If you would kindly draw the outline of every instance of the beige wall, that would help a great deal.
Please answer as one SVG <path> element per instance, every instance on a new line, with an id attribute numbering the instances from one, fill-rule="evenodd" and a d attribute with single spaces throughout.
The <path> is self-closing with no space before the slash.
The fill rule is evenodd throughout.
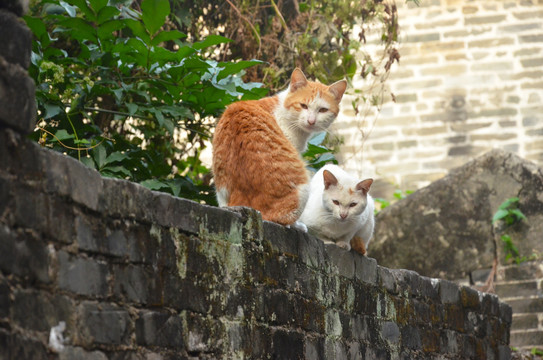
<path id="1" fill-rule="evenodd" d="M 385 103 L 376 121 L 371 115 L 365 119 L 352 110 L 351 97 L 345 96 L 342 113 L 335 124 L 335 131 L 346 139 L 339 157 L 341 165 L 362 177 L 375 177 L 374 195 L 390 198 L 390 192 L 397 188 L 404 190 L 415 190 L 443 176 L 451 169 L 494 148 L 503 148 L 543 166 L 543 0 L 421 0 L 421 6 L 405 5 L 404 0 L 397 0 L 401 33 L 399 50 L 401 55 L 400 66 L 394 65 L 388 84 L 397 101 Z M 367 85 L 358 79 L 354 84 L 358 89 Z"/>

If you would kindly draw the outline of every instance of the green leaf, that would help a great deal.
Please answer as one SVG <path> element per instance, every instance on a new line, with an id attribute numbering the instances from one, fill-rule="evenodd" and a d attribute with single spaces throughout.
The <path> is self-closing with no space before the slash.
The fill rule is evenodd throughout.
<path id="1" fill-rule="evenodd" d="M 495 222 L 504 218 L 508 215 L 509 212 L 507 210 L 503 209 L 499 209 L 494 215 L 492 219 L 492 223 L 496 223 Z"/>
<path id="2" fill-rule="evenodd" d="M 72 30 L 71 36 L 72 36 L 78 40 L 81 41 L 91 40 L 92 42 L 97 43 L 96 32 L 95 28 L 86 21 L 80 18 L 68 18 L 58 23 L 61 26 Z"/>
<path id="3" fill-rule="evenodd" d="M 107 156 L 107 157 L 105 160 L 105 164 L 109 164 L 113 162 L 120 162 L 125 160 L 129 158 L 127 155 L 121 152 L 117 151 L 118 152 L 114 152 Z"/>
<path id="4" fill-rule="evenodd" d="M 513 197 L 504 201 L 499 207 L 499 209 L 506 209 L 519 202 L 519 198 L 517 197 Z"/>
<path id="5" fill-rule="evenodd" d="M 150 35 L 154 35 L 163 25 L 165 22 L 166 17 L 170 14 L 170 4 L 168 0 L 143 0 L 141 4 L 142 14 L 142 19 Z"/>
<path id="6" fill-rule="evenodd" d="M 212 46 L 224 43 L 232 42 L 232 40 L 218 35 L 210 35 L 203 40 L 205 41 L 193 43 L 193 47 L 194 49 L 199 50 Z"/>
<path id="7" fill-rule="evenodd" d="M 517 220 L 525 220 L 526 218 L 526 216 L 518 209 L 512 209 L 514 210 L 510 210 L 510 213 L 516 216 Z"/>
<path id="8" fill-rule="evenodd" d="M 263 62 L 259 60 L 252 60 L 248 61 L 239 61 L 235 63 L 222 63 L 218 65 L 225 68 L 220 71 L 216 78 L 217 82 L 225 78 L 230 75 L 239 73 L 242 70 L 254 66 L 258 64 L 262 64 Z"/>
<path id="9" fill-rule="evenodd" d="M 86 0 L 67 0 L 66 2 L 72 5 L 76 6 L 80 9 L 87 19 L 91 21 L 95 21 L 96 20 L 96 16 L 94 12 L 88 5 Z"/>
<path id="10" fill-rule="evenodd" d="M 55 139 L 58 140 L 62 141 L 63 140 L 73 139 L 74 137 L 74 135 L 70 134 L 64 129 L 60 129 L 55 132 Z"/>
<path id="11" fill-rule="evenodd" d="M 45 24 L 42 19 L 36 18 L 37 17 L 24 16 L 23 18 L 25 21 L 27 25 L 33 33 L 36 38 L 43 42 L 46 38 L 48 40 L 49 38 Z"/>
<path id="12" fill-rule="evenodd" d="M 55 104 L 48 103 L 44 104 L 44 105 L 46 112 L 44 119 L 48 119 L 53 117 L 63 112 L 63 109 L 59 106 Z"/>
<path id="13" fill-rule="evenodd" d="M 95 148 L 94 147 L 93 156 L 93 157 L 99 169 L 106 165 L 105 159 L 106 161 L 106 150 L 104 146 L 99 146 Z"/>
<path id="14" fill-rule="evenodd" d="M 122 166 L 106 166 L 99 170 L 103 174 L 110 174 L 114 176 L 125 177 L 132 177 L 132 173 L 128 170 Z"/>
<path id="15" fill-rule="evenodd" d="M 105 6 L 98 12 L 97 19 L 98 24 L 100 25 L 108 21 L 113 20 L 114 17 L 120 14 L 120 12 L 116 7 L 110 6 Z"/>
<path id="16" fill-rule="evenodd" d="M 71 17 L 75 17 L 76 15 L 76 7 L 69 4 L 64 1 L 60 0 L 59 3 L 66 11 L 69 15 Z"/>
<path id="17" fill-rule="evenodd" d="M 166 184 L 158 180 L 154 179 L 147 179 L 149 180 L 142 181 L 140 184 L 147 188 L 151 190 L 160 190 L 164 188 L 168 188 L 170 187 Z"/>
<path id="18" fill-rule="evenodd" d="M 108 4 L 108 0 L 89 0 L 89 2 L 93 10 L 97 13 Z"/>
<path id="19" fill-rule="evenodd" d="M 125 23 L 132 32 L 134 36 L 140 39 L 146 44 L 150 44 L 150 37 L 145 28 L 143 24 L 139 21 L 132 19 L 125 19 L 124 21 Z M 132 38 L 129 40 L 137 40 Z"/>
<path id="20" fill-rule="evenodd" d="M 99 26 L 97 30 L 98 36 L 101 40 L 116 31 L 120 30 L 124 28 L 125 24 L 124 22 L 120 20 L 115 19 L 103 23 Z"/>
<path id="21" fill-rule="evenodd" d="M 156 46 L 160 43 L 179 39 L 184 38 L 187 36 L 185 34 L 177 30 L 173 30 L 169 31 L 162 31 L 157 34 L 151 41 L 151 45 Z"/>
<path id="22" fill-rule="evenodd" d="M 80 161 L 88 167 L 94 169 L 96 169 L 95 164 L 92 158 L 84 156 L 86 157 L 80 157 Z"/>
<path id="23" fill-rule="evenodd" d="M 127 103 L 126 106 L 128 109 L 130 115 L 134 115 L 136 113 L 138 109 L 138 105 L 137 105 L 133 103 Z"/>

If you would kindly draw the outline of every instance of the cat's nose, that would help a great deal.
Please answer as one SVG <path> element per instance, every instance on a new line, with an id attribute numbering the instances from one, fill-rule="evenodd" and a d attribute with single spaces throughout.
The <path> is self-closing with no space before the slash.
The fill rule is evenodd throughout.
<path id="1" fill-rule="evenodd" d="M 308 117 L 307 121 L 310 126 L 311 124 L 311 126 L 315 124 L 316 122 L 316 117 Z"/>
<path id="2" fill-rule="evenodd" d="M 345 213 L 340 213 L 340 217 L 343 219 L 345 219 L 347 216 L 347 214 Z"/>

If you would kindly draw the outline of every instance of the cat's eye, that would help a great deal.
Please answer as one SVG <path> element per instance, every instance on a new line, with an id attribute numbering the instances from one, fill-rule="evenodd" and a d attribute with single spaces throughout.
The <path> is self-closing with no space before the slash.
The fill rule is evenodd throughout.
<path id="1" fill-rule="evenodd" d="M 324 113 L 328 111 L 328 109 L 326 108 L 321 108 L 317 111 L 319 111 L 319 113 Z"/>
<path id="2" fill-rule="evenodd" d="M 300 102 L 300 107 L 301 105 L 302 109 L 308 109 L 308 108 L 307 104 L 301 103 Z"/>
<path id="3" fill-rule="evenodd" d="M 333 202 L 335 205 L 339 205 L 339 201 L 335 200 L 333 200 Z"/>
<path id="4" fill-rule="evenodd" d="M 350 203 L 349 206 L 352 207 L 356 206 L 358 204 L 356 203 L 352 202 L 354 203 Z"/>

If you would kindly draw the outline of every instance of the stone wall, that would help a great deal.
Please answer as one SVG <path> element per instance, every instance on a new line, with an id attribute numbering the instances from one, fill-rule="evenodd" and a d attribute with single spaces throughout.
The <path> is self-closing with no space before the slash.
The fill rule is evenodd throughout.
<path id="1" fill-rule="evenodd" d="M 387 101 L 374 125 L 372 115 L 363 122 L 353 114 L 350 97 L 345 97 L 336 129 L 345 139 L 341 159 L 347 168 L 366 177 L 379 178 L 373 193 L 391 199 L 390 192 L 399 187 L 403 190 L 415 190 L 445 175 L 448 171 L 494 148 L 501 148 L 543 166 L 543 27 L 543 1 L 532 0 L 421 0 L 420 7 L 397 0 L 401 35 L 399 49 L 401 56 L 400 64 L 393 66 L 388 83 L 396 98 L 396 103 Z M 354 86 L 359 89 L 366 89 L 366 84 L 358 79 Z"/>
<path id="2" fill-rule="evenodd" d="M 512 316 L 511 307 L 490 295 L 443 280 L 426 278 L 408 270 L 391 270 L 377 265 L 375 260 L 329 245 L 298 231 L 263 221 L 258 213 L 249 209 L 225 210 L 154 192 L 128 181 L 104 178 L 74 159 L 43 148 L 25 138 L 35 122 L 33 84 L 26 74 L 28 42 L 9 39 L 29 39 L 27 29 L 10 13 L 0 9 L 0 29 L 13 35 L 0 41 L 0 359 L 84 359 L 88 360 L 218 358 L 395 359 L 433 358 L 448 359 L 510 359 L 509 334 Z M 51 341 L 51 330 L 64 322 L 63 341 Z"/>
<path id="3" fill-rule="evenodd" d="M 0 131 L 0 359 L 134 359 L 213 358 L 400 359 L 429 358 L 454 359 L 506 359 L 511 356 L 508 344 L 512 310 L 496 297 L 444 280 L 431 279 L 406 270 L 391 270 L 377 265 L 376 260 L 329 245 L 298 231 L 263 221 L 258 213 L 249 209 L 229 211 L 154 192 L 131 182 L 105 178 L 73 159 L 40 147 L 3 127 Z M 66 347 L 57 354 L 48 347 L 49 331 L 62 321 L 66 322 Z"/>
<path id="4" fill-rule="evenodd" d="M 371 254 L 384 266 L 405 268 L 417 271 L 422 275 L 463 281 L 476 280 L 478 270 L 491 268 L 496 254 L 502 263 L 505 257 L 501 235 L 508 234 L 522 257 L 543 253 L 543 176 L 543 170 L 533 163 L 503 150 L 494 150 L 451 171 L 448 175 L 378 213 L 374 238 L 370 246 Z M 506 229 L 504 225 L 492 224 L 492 218 L 504 201 L 513 197 L 519 197 L 518 209 L 525 215 L 526 219 Z"/>

